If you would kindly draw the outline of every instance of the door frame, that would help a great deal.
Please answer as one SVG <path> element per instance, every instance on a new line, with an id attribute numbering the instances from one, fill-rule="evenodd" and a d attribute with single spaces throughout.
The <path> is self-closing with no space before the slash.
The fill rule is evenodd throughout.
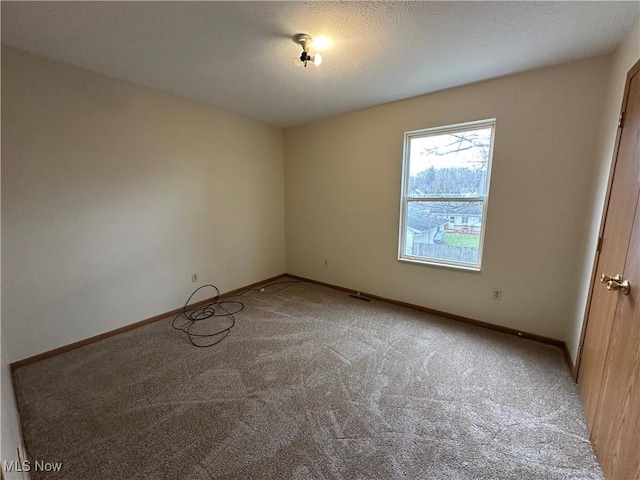
<path id="1" fill-rule="evenodd" d="M 576 361 L 573 370 L 573 378 L 577 383 L 581 361 L 583 348 L 594 288 L 596 284 L 596 280 L 600 257 L 601 246 L 601 240 L 603 236 L 604 227 L 609 208 L 614 171 L 617 164 L 623 121 L 631 83 L 631 78 L 640 71 L 640 60 L 638 60 L 627 73 L 623 97 L 619 115 L 613 154 L 608 176 L 606 193 L 603 211 L 602 211 L 598 233 L 598 240 L 595 253 L 594 253 L 589 286 L 589 291 L 583 316 L 583 320 Z"/>

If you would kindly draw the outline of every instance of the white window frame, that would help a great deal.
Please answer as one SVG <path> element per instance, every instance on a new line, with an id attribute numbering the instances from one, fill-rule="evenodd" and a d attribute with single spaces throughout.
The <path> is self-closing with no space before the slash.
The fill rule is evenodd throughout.
<path id="1" fill-rule="evenodd" d="M 481 269 L 488 205 L 496 124 L 497 119 L 493 118 L 438 127 L 409 131 L 404 133 L 402 177 L 398 251 L 398 261 L 444 267 L 465 270 L 480 271 Z M 491 127 L 491 139 L 487 169 L 487 182 L 485 195 L 470 197 L 409 197 L 407 190 L 409 186 L 410 168 L 409 170 L 411 139 L 477 129 L 483 127 Z M 408 209 L 409 202 L 475 202 L 482 203 L 482 219 L 478 251 L 478 264 L 411 255 L 404 254 L 406 237 L 406 213 Z"/>

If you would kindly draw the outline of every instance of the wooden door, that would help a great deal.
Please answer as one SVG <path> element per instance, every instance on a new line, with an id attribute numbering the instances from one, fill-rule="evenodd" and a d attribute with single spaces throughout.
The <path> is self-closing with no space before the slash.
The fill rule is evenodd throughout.
<path id="1" fill-rule="evenodd" d="M 601 248 L 592 289 L 578 374 L 578 381 L 591 440 L 597 457 L 608 480 L 640 479 L 640 202 L 640 61 L 628 73 L 619 131 L 617 152 L 603 224 Z M 613 276 L 619 274 L 631 284 L 627 294 L 622 290 L 608 290 L 606 284 L 599 281 L 602 274 Z M 612 288 L 622 282 L 613 283 Z"/>

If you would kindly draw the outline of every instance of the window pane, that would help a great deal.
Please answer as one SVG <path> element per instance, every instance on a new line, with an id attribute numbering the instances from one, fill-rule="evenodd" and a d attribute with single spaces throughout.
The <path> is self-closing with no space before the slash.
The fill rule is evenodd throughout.
<path id="1" fill-rule="evenodd" d="M 478 255 L 482 223 L 483 201 L 446 202 L 436 201 L 410 201 L 407 206 L 406 217 L 405 242 L 403 251 L 404 255 L 435 260 L 451 261 L 476 265 L 478 261 Z"/>
<path id="2" fill-rule="evenodd" d="M 487 174 L 489 162 L 492 127 L 483 127 L 478 129 L 421 136 L 410 137 L 409 180 L 407 195 L 413 197 L 481 197 L 487 195 Z"/>

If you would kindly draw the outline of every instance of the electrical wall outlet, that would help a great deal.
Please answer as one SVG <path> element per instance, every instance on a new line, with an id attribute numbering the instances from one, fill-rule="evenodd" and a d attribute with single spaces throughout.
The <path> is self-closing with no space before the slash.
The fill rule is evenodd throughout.
<path id="1" fill-rule="evenodd" d="M 491 298 L 494 300 L 501 300 L 501 296 L 502 290 L 498 288 L 493 288 L 491 292 Z"/>
<path id="2" fill-rule="evenodd" d="M 191 276 L 192 283 L 194 283 L 198 282 L 198 273 L 192 273 Z"/>

